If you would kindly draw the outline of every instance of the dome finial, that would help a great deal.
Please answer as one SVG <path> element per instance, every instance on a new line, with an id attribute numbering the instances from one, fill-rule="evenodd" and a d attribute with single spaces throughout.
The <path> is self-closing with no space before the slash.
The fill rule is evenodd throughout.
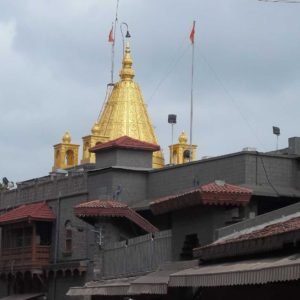
<path id="1" fill-rule="evenodd" d="M 126 43 L 124 55 L 123 57 L 122 68 L 120 72 L 121 81 L 122 80 L 131 81 L 134 77 L 134 71 L 132 67 L 133 61 L 132 62 L 131 51 L 130 46 L 128 40 Z"/>
<path id="2" fill-rule="evenodd" d="M 99 127 L 98 123 L 95 123 L 92 129 L 91 130 L 92 134 L 95 135 L 99 135 L 100 131 L 100 127 Z"/>
<path id="3" fill-rule="evenodd" d="M 66 132 L 64 133 L 66 134 L 64 134 L 62 139 L 63 143 L 68 144 L 72 143 L 71 142 L 71 137 L 68 131 Z"/>
<path id="4" fill-rule="evenodd" d="M 187 141 L 188 139 L 184 131 L 183 130 L 178 139 L 178 140 L 180 144 L 187 144 Z"/>

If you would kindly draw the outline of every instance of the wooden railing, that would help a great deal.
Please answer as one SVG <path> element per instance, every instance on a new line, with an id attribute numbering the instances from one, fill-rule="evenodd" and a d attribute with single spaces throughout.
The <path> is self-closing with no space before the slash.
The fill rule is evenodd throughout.
<path id="1" fill-rule="evenodd" d="M 10 272 L 23 271 L 29 270 L 32 268 L 41 268 L 49 264 L 50 254 L 50 246 L 41 246 L 37 245 L 35 248 L 31 247 L 24 247 L 10 248 L 2 249 L 0 259 L 0 271 L 6 271 Z"/>

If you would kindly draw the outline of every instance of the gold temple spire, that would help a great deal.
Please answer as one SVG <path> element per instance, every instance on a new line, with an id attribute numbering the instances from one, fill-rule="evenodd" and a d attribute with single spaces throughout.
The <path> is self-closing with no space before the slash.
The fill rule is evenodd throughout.
<path id="1" fill-rule="evenodd" d="M 129 42 L 127 42 L 126 45 L 124 55 L 123 57 L 122 68 L 120 71 L 120 76 L 121 80 L 130 81 L 134 78 L 135 74 L 135 73 L 132 67 L 133 61 L 132 61 L 130 45 L 129 46 Z"/>
<path id="2" fill-rule="evenodd" d="M 143 141 L 155 144 L 158 144 L 147 110 L 139 85 L 133 80 L 135 73 L 132 67 L 133 63 L 131 55 L 131 51 L 128 41 L 125 48 L 122 64 L 122 67 L 120 71 L 120 81 L 115 83 L 102 112 L 90 135 L 83 138 L 83 156 L 82 163 L 87 163 L 95 161 L 94 153 L 89 153 L 88 149 L 98 143 L 101 143 L 116 139 L 125 135 Z M 153 152 L 153 168 L 164 167 L 164 159 L 161 151 Z"/>

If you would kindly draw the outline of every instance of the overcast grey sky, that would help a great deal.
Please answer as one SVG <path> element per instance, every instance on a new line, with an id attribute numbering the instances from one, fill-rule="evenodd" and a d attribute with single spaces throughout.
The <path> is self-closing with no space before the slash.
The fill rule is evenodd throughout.
<path id="1" fill-rule="evenodd" d="M 288 137 L 300 135 L 299 113 L 300 103 L 300 4 L 267 3 L 255 0 L 143 0 L 120 0 L 119 11 L 119 21 L 128 22 L 132 36 L 131 44 L 137 81 L 140 85 L 160 143 L 167 159 L 169 145 L 171 141 L 171 129 L 167 122 L 167 114 L 176 113 L 179 121 L 175 128 L 176 139 L 182 130 L 189 131 L 191 49 L 188 38 L 193 19 L 197 21 L 195 48 L 194 141 L 198 146 L 198 158 L 240 151 L 244 147 L 255 147 L 260 151 L 273 150 L 277 144 L 272 132 L 272 125 L 280 126 L 282 133 L 279 142 L 280 147 L 286 147 Z M 88 134 L 100 111 L 105 95 L 106 85 L 110 79 L 110 45 L 107 40 L 115 12 L 116 0 L 0 0 L 0 101 L 1 107 L 0 134 L 0 177 L 6 176 L 13 182 L 46 175 L 51 169 L 53 162 L 53 145 L 58 143 L 66 130 L 70 131 L 74 143 L 81 143 L 81 137 Z M 121 39 L 118 31 L 115 75 L 119 72 L 121 55 Z"/>

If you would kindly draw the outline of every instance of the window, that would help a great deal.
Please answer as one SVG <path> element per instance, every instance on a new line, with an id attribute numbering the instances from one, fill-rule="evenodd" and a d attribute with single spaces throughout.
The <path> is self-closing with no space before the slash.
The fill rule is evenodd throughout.
<path id="1" fill-rule="evenodd" d="M 73 235 L 72 229 L 72 225 L 70 221 L 68 219 L 65 223 L 65 254 L 71 254 L 72 252 L 72 233 Z"/>

